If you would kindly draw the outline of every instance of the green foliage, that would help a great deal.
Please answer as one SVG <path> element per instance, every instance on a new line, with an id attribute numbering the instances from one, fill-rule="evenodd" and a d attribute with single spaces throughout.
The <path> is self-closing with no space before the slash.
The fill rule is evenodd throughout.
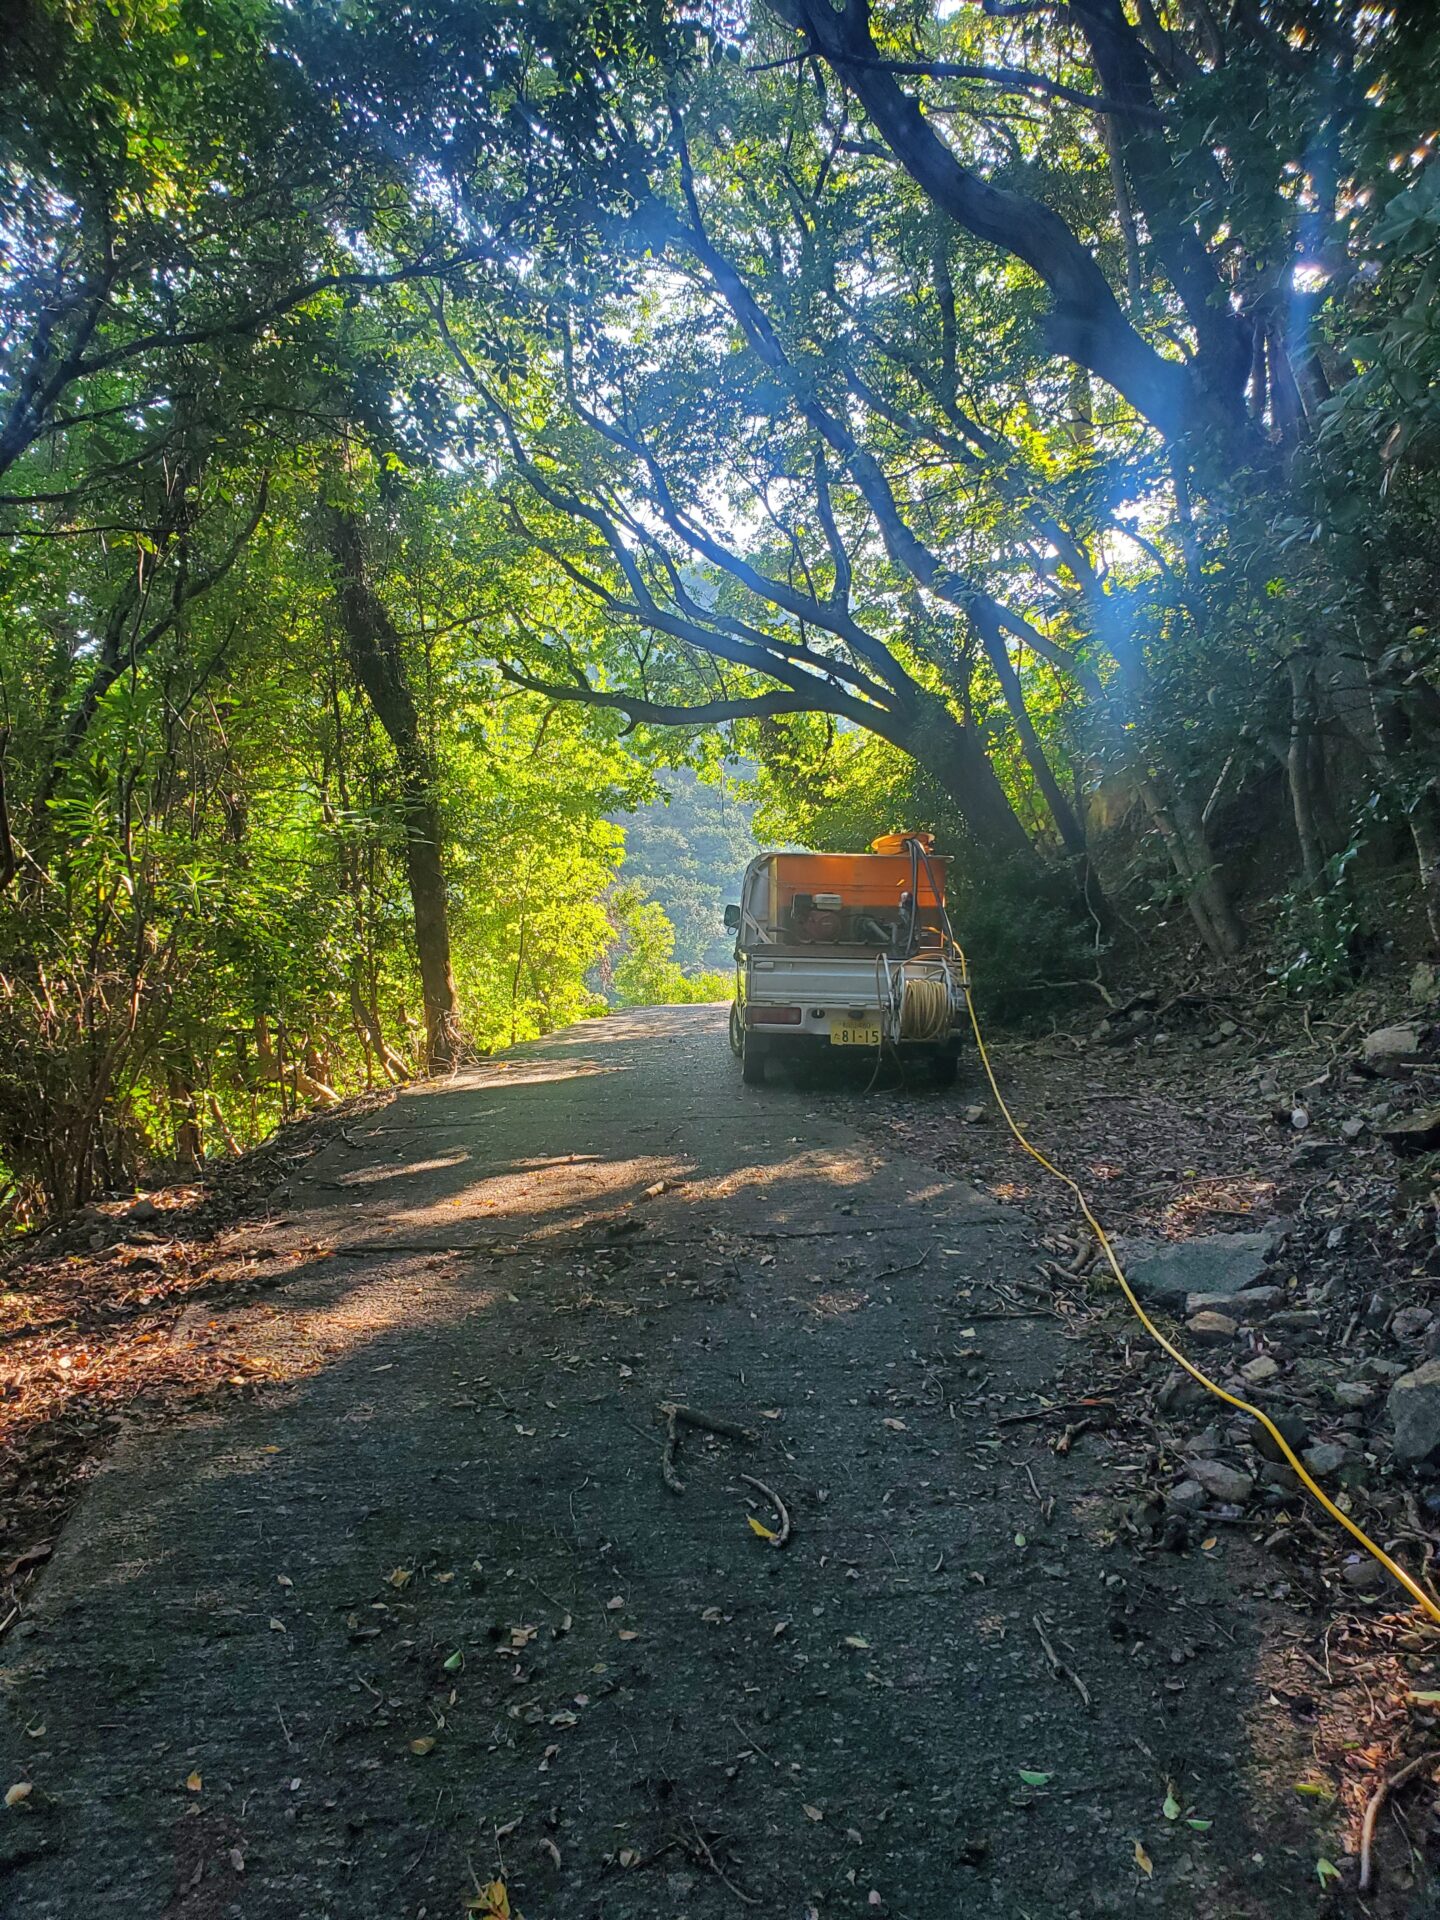
<path id="1" fill-rule="evenodd" d="M 732 998 L 734 982 L 730 974 L 715 968 L 687 974 L 674 960 L 675 930 L 660 903 L 645 898 L 639 885 L 627 884 L 613 889 L 608 904 L 618 939 L 617 955 L 609 968 L 609 990 L 612 1003 L 622 1006 L 699 1003 Z"/>
<path id="2" fill-rule="evenodd" d="M 957 859 L 957 918 L 989 1005 L 1024 1011 L 1033 985 L 1090 971 L 1094 935 L 1069 883 L 1087 824 L 1106 883 L 1184 903 L 1209 948 L 1233 956 L 1244 936 L 1231 901 L 1248 835 L 1286 841 L 1284 982 L 1307 992 L 1338 982 L 1366 931 L 1343 868 L 1410 848 L 1411 881 L 1440 940 L 1439 194 L 1433 139 L 1440 32 L 1426 10 L 1239 8 L 940 10 L 889 0 L 845 11 L 876 57 L 831 58 L 835 8 L 787 0 L 786 17 L 561 0 L 282 7 L 269 0 L 38 1 L 22 10 L 0 82 L 7 146 L 0 195 L 0 1160 L 22 1204 L 64 1205 L 145 1166 L 256 1138 L 296 1104 L 417 1069 L 425 1045 L 418 943 L 444 921 L 464 1030 L 477 1049 L 525 1038 L 603 1004 L 728 994 L 720 913 L 748 849 L 747 804 L 765 841 L 850 849 L 900 826 L 930 827 Z M 999 230 L 943 188 L 955 168 L 1010 196 Z M 384 617 L 383 674 L 354 641 L 358 585 Z M 1096 116 L 1127 53 L 1137 98 Z M 339 519 L 359 529 L 355 577 L 336 558 Z M 419 848 L 444 871 L 417 915 Z M 922 113 L 883 112 L 886 86 L 914 95 Z M 755 768 L 743 805 L 726 767 Z"/>
<path id="3" fill-rule="evenodd" d="M 751 809 L 734 776 L 722 772 L 717 778 L 703 779 L 687 768 L 677 768 L 660 776 L 663 795 L 644 809 L 624 816 L 625 878 L 662 907 L 674 930 L 674 959 L 683 970 L 723 970 L 730 959 L 734 938 L 723 931 L 723 905 L 738 898 L 741 874 L 757 848 L 750 822 Z"/>

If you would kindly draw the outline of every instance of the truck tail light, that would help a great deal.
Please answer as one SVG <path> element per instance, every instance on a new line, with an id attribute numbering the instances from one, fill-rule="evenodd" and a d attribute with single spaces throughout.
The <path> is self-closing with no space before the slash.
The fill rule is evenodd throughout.
<path id="1" fill-rule="evenodd" d="M 792 1007 L 749 1004 L 746 1009 L 747 1023 L 751 1025 L 800 1025 L 803 1011 L 797 1006 Z"/>

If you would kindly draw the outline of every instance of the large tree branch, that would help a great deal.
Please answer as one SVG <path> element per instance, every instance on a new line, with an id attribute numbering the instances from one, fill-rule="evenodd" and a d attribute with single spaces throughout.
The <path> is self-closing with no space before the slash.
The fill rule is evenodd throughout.
<path id="1" fill-rule="evenodd" d="M 710 726 L 739 719 L 763 718 L 780 714 L 830 710 L 814 694 L 791 690 L 680 705 L 656 702 L 629 692 L 600 690 L 587 683 L 552 682 L 540 679 L 513 664 L 497 659 L 498 670 L 507 681 L 551 699 L 624 712 L 633 725 L 642 723 L 661 726 Z"/>
<path id="2" fill-rule="evenodd" d="M 1159 355 L 1128 323 L 1098 262 L 1054 210 L 1027 195 L 996 187 L 962 164 L 880 58 L 869 28 L 867 0 L 847 0 L 838 12 L 829 0 L 765 0 L 775 15 L 806 35 L 810 46 L 857 95 L 892 155 L 940 211 L 981 240 L 1024 262 L 1042 280 L 1053 298 L 1048 330 L 1051 347 L 1101 376 L 1163 433 L 1176 438 L 1197 423 L 1199 394 L 1186 368 Z"/>
<path id="3" fill-rule="evenodd" d="M 736 269 L 706 238 L 675 222 L 671 231 L 704 263 L 762 363 L 783 382 L 811 426 L 843 461 L 873 513 L 890 557 L 924 588 L 982 626 L 993 625 L 1009 632 L 1083 682 L 1088 672 L 1029 623 L 942 561 L 911 529 L 878 462 L 836 414 L 821 403 L 812 383 L 800 381 L 768 317 Z"/>
<path id="4" fill-rule="evenodd" d="M 837 568 L 836 592 L 826 600 L 799 592 L 795 587 L 764 572 L 702 528 L 677 504 L 661 462 L 647 445 L 586 405 L 574 382 L 566 334 L 567 394 L 580 417 L 602 436 L 644 464 L 656 505 L 666 525 L 695 552 L 759 597 L 799 621 L 829 632 L 846 644 L 902 700 L 912 700 L 918 692 L 918 685 L 885 645 L 866 631 L 849 611 L 849 564 L 836 534 L 830 549 Z M 827 507 L 820 506 L 823 527 Z"/>
<path id="5" fill-rule="evenodd" d="M 1120 103 L 1103 94 L 1090 93 L 1029 70 L 1010 67 L 925 60 L 888 60 L 877 57 L 872 59 L 855 58 L 851 64 L 858 67 L 870 67 L 894 75 L 923 78 L 979 81 L 998 85 L 1009 89 L 1058 99 L 1103 113 L 1118 111 Z M 1158 124 L 1163 117 L 1158 109 L 1152 106 L 1148 116 Z"/>

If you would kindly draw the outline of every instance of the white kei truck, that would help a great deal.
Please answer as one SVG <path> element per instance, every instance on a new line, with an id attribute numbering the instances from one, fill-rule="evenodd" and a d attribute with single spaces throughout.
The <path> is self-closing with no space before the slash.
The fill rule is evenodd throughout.
<path id="1" fill-rule="evenodd" d="M 962 1033 L 968 1026 L 964 957 L 951 932 L 945 901 L 948 860 L 933 853 L 928 834 L 895 834 L 876 841 L 868 853 L 765 852 L 746 867 L 740 901 L 725 909 L 725 927 L 735 933 L 736 993 L 730 1016 L 730 1039 L 747 1085 L 762 1085 L 770 1059 L 792 1059 L 819 1047 L 891 1049 L 902 1059 L 924 1059 L 940 1085 L 954 1084 Z"/>

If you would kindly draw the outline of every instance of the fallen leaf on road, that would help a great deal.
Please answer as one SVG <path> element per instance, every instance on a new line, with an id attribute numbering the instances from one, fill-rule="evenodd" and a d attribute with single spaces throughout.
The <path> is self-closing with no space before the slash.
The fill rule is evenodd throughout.
<path id="1" fill-rule="evenodd" d="M 1134 1856 L 1135 1864 L 1147 1878 L 1153 1876 L 1153 1862 L 1140 1841 L 1136 1840 L 1134 1844 Z"/>
<path id="2" fill-rule="evenodd" d="M 756 1535 L 772 1543 L 778 1540 L 778 1534 L 752 1515 L 746 1515 L 750 1527 Z"/>
<path id="3" fill-rule="evenodd" d="M 1018 1775 L 1027 1786 L 1040 1787 L 1049 1783 L 1053 1775 L 1048 1772 L 1035 1771 L 1021 1768 Z"/>
<path id="4" fill-rule="evenodd" d="M 200 1792 L 203 1785 L 202 1776 L 198 1770 L 190 1773 L 185 1782 L 186 1788 L 192 1792 Z"/>
<path id="5" fill-rule="evenodd" d="M 33 1790 L 33 1783 L 26 1781 L 14 1783 L 7 1791 L 5 1795 L 5 1806 L 12 1807 L 19 1804 L 28 1799 Z"/>
<path id="6" fill-rule="evenodd" d="M 436 1744 L 436 1738 L 429 1736 L 415 1738 L 409 1744 L 411 1752 L 422 1756 L 432 1751 Z"/>
<path id="7" fill-rule="evenodd" d="M 494 1880 L 467 1901 L 467 1912 L 481 1920 L 520 1920 L 519 1914 L 513 1914 L 504 1881 Z"/>
<path id="8" fill-rule="evenodd" d="M 806 1802 L 803 1806 L 803 1811 L 808 1819 L 814 1822 L 822 1822 L 825 1818 L 823 1810 Z"/>

